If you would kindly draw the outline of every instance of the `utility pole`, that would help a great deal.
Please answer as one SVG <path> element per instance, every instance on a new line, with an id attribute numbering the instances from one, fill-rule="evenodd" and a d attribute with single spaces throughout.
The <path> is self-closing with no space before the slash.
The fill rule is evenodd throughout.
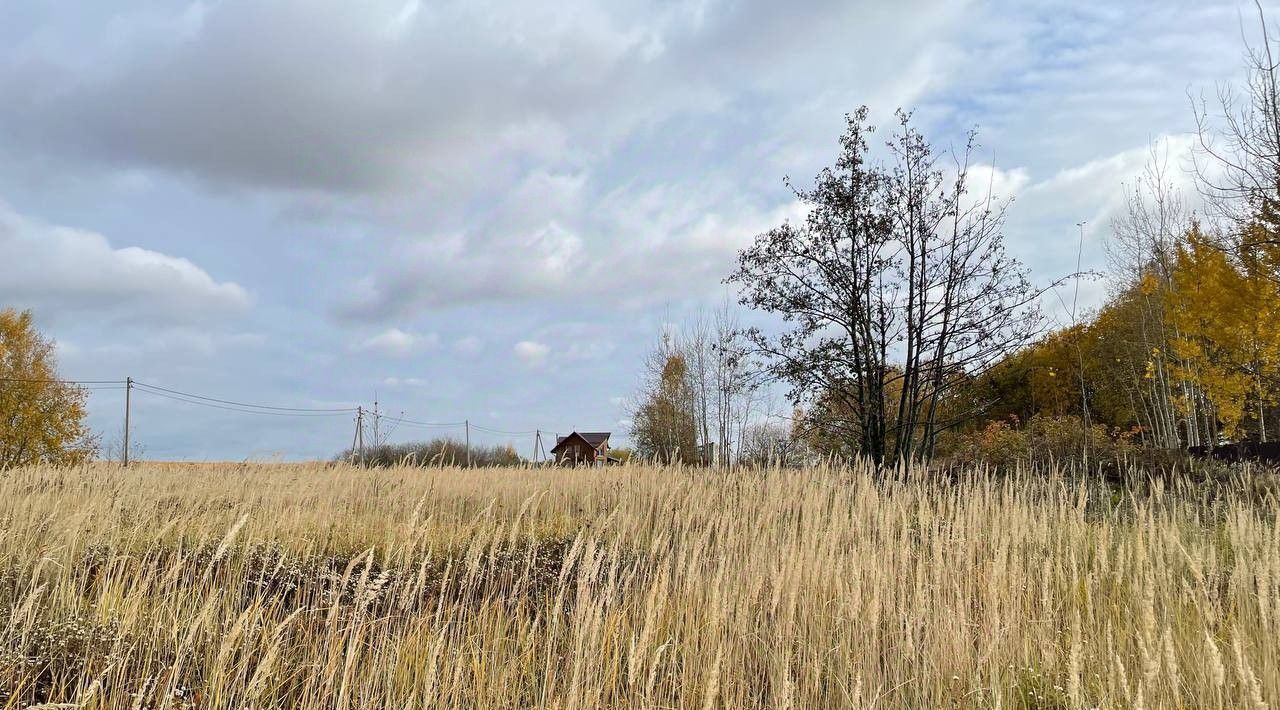
<path id="1" fill-rule="evenodd" d="M 536 430 L 535 435 L 535 441 L 533 457 L 533 461 L 535 465 L 539 463 L 539 451 L 541 447 L 541 441 L 540 430 Z"/>
<path id="2" fill-rule="evenodd" d="M 1083 355 L 1080 343 L 1081 333 L 1076 330 L 1078 297 L 1082 260 L 1084 235 L 1083 230 L 1086 222 L 1078 222 L 1079 234 L 1077 264 L 1071 313 L 1073 336 L 1077 355 L 1082 409 L 1081 416 L 1083 427 L 1082 443 L 1083 447 L 1082 457 L 1084 462 L 1083 468 L 1088 472 L 1089 448 L 1089 436 L 1091 427 Z"/>
<path id="3" fill-rule="evenodd" d="M 470 435 L 469 419 L 464 421 L 465 429 L 465 440 L 466 462 L 466 467 L 471 468 L 471 458 Z"/>
<path id="4" fill-rule="evenodd" d="M 131 393 L 133 382 L 132 377 L 126 377 L 126 384 L 125 411 L 124 423 L 123 446 L 122 459 L 124 467 L 128 467 L 129 463 L 130 435 L 130 421 Z"/>
<path id="5" fill-rule="evenodd" d="M 357 428 L 358 454 L 361 467 L 365 464 L 364 438 L 363 435 L 363 407 L 358 405 L 357 412 Z"/>
<path id="6" fill-rule="evenodd" d="M 360 422 L 359 415 L 356 421 L 356 427 L 353 433 L 353 437 L 352 444 L 349 450 L 349 455 L 348 462 L 354 465 L 356 461 L 357 451 L 357 443 L 359 436 Z"/>

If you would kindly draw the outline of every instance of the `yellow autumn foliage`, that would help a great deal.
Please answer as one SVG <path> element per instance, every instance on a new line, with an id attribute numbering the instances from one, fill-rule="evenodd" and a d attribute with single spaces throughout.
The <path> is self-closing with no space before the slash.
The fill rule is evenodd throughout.
<path id="1" fill-rule="evenodd" d="M 37 464 L 61 466 L 81 464 L 91 458 L 96 446 L 84 423 L 86 394 L 83 389 L 58 381 L 53 342 L 35 330 L 32 313 L 0 308 L 0 470 Z"/>
<path id="2" fill-rule="evenodd" d="M 1280 375 L 1280 330 L 1274 326 L 1280 313 L 1280 288 L 1267 265 L 1276 257 L 1253 249 L 1235 251 L 1238 257 L 1217 245 L 1194 224 L 1177 256 L 1173 276 L 1173 296 L 1168 313 L 1177 333 L 1169 345 L 1179 361 L 1175 373 L 1195 385 L 1213 405 L 1224 436 L 1235 437 L 1246 412 L 1272 403 L 1273 384 Z"/>

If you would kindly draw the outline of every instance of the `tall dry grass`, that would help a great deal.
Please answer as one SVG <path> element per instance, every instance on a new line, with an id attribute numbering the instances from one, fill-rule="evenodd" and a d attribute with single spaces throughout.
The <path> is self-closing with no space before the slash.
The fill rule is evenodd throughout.
<path id="1" fill-rule="evenodd" d="M 822 469 L 733 473 L 640 467 L 599 470 L 387 470 L 259 465 L 147 466 L 9 472 L 0 477 L 0 708 L 59 702 L 87 708 L 752 707 L 1261 707 L 1280 701 L 1280 555 L 1275 499 L 1238 485 L 1209 496 L 1195 488 L 1127 493 L 1063 478 L 937 482 L 919 471 L 907 481 L 876 482 L 863 470 Z"/>

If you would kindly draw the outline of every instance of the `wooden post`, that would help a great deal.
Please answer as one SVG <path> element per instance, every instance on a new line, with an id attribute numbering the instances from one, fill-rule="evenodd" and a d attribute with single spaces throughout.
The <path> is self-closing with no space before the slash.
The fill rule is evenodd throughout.
<path id="1" fill-rule="evenodd" d="M 130 434 L 130 421 L 131 393 L 133 382 L 131 377 L 126 377 L 126 384 L 125 412 L 124 423 L 123 446 L 122 458 L 123 466 L 128 468 L 129 464 Z"/>
<path id="2" fill-rule="evenodd" d="M 470 430 L 469 423 L 469 418 L 468 420 L 464 420 L 465 430 L 466 467 L 471 468 Z"/>
<path id="3" fill-rule="evenodd" d="M 349 464 L 354 465 L 357 460 L 357 444 L 359 437 L 360 420 L 358 415 L 356 422 L 356 427 L 353 433 L 353 437 L 352 444 L 349 450 L 348 461 Z"/>
<path id="4" fill-rule="evenodd" d="M 365 465 L 365 456 L 363 430 L 363 407 L 358 405 L 357 414 L 357 432 L 359 459 L 361 467 Z"/>

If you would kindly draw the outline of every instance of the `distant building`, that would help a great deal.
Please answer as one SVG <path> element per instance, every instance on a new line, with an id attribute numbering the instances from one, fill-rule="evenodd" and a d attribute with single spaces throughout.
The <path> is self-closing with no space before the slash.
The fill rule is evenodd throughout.
<path id="1" fill-rule="evenodd" d="M 564 465 L 573 465 L 584 464 L 591 465 L 602 464 L 610 462 L 608 455 L 610 432 L 574 432 L 566 436 L 558 437 L 555 446 L 550 450 L 557 464 Z"/>

